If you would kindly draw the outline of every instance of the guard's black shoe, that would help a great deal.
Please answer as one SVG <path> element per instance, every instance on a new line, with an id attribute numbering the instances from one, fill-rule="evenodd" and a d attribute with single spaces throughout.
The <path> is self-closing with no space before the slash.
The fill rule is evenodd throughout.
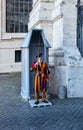
<path id="1" fill-rule="evenodd" d="M 44 100 L 41 102 L 48 103 L 48 101 L 46 100 Z"/>
<path id="2" fill-rule="evenodd" d="M 35 104 L 38 104 L 39 102 L 40 101 L 36 101 Z"/>

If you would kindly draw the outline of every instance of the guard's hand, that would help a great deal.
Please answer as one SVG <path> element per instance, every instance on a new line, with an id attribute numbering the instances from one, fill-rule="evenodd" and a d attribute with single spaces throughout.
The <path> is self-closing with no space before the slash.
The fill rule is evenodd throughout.
<path id="1" fill-rule="evenodd" d="M 47 78 L 47 83 L 49 81 Z"/>

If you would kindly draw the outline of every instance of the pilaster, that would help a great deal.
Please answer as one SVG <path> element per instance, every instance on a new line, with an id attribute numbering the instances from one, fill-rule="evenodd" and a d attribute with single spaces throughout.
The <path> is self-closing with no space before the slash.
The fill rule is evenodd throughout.
<path id="1" fill-rule="evenodd" d="M 82 58 L 80 53 L 77 47 L 77 9 L 76 4 L 77 6 L 77 0 L 73 0 L 69 2 L 68 0 L 66 2 L 65 0 L 64 6 L 64 10 L 63 10 L 65 18 L 64 16 L 64 26 L 63 24 L 64 32 L 64 49 L 65 55 L 64 57 L 65 63 L 67 67 L 67 96 L 68 98 L 73 97 L 83 97 L 82 85 L 83 83 L 83 74 L 82 76 L 83 70 L 82 72 L 83 66 L 83 58 Z"/>
<path id="2" fill-rule="evenodd" d="M 30 14 L 30 19 L 29 23 L 28 27 L 29 25 L 29 30 L 33 28 L 42 28 L 44 30 L 46 37 L 52 46 L 53 37 L 52 34 L 53 34 L 52 29 L 52 11 L 54 8 L 54 0 L 35 0 L 33 3 L 33 9 Z"/>

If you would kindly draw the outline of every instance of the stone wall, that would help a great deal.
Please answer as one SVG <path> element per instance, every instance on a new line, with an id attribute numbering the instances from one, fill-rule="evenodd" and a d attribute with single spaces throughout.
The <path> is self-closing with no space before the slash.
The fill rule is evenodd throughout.
<path id="1" fill-rule="evenodd" d="M 83 80 L 83 58 L 82 58 L 78 49 L 76 45 L 77 44 L 76 40 L 77 42 L 77 10 L 76 6 L 77 4 L 77 0 L 71 0 L 73 1 L 67 0 L 58 0 L 54 1 L 48 0 L 50 1 L 44 0 L 40 0 L 35 2 L 37 3 L 35 4 L 31 13 L 30 18 L 29 29 L 36 27 L 37 28 L 43 28 L 45 33 L 46 37 L 51 45 L 51 49 L 49 49 L 49 64 L 51 71 L 50 82 L 49 87 L 50 85 L 50 92 L 54 94 L 58 95 L 58 91 L 57 91 L 60 86 L 65 86 L 67 91 L 67 96 L 68 98 L 73 97 L 83 97 L 82 85 L 83 83 L 82 78 Z"/>
<path id="2" fill-rule="evenodd" d="M 83 77 L 83 58 L 82 58 L 80 53 L 77 47 L 77 7 L 76 9 L 77 0 L 71 0 L 73 1 L 66 0 L 64 3 L 64 9 L 63 7 L 64 17 L 64 43 L 63 41 L 64 45 L 64 51 L 65 55 L 64 57 L 65 61 L 65 65 L 68 67 L 67 72 L 67 95 L 68 99 L 70 97 L 83 97 L 83 93 L 82 89 L 83 79 L 82 81 Z"/>

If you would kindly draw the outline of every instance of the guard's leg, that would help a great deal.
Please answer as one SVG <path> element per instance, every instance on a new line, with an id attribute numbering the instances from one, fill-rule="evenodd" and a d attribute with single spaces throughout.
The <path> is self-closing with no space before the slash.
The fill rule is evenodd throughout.
<path id="1" fill-rule="evenodd" d="M 45 87 L 42 91 L 42 102 L 48 103 L 48 101 L 46 99 L 46 92 Z"/>
<path id="2" fill-rule="evenodd" d="M 37 76 L 35 83 L 36 83 L 35 86 L 35 101 L 36 99 L 35 104 L 37 104 L 39 103 L 39 96 L 41 85 L 41 77 L 39 76 Z"/>
<path id="3" fill-rule="evenodd" d="M 46 94 L 45 88 L 42 90 L 42 101 L 46 100 L 46 97 L 45 92 Z"/>
<path id="4" fill-rule="evenodd" d="M 37 92 L 35 92 L 35 104 L 38 104 L 39 102 L 39 93 Z"/>
<path id="5" fill-rule="evenodd" d="M 35 104 L 38 104 L 39 102 L 39 98 L 38 85 L 38 77 L 36 76 L 35 78 L 34 87 L 35 99 Z"/>

